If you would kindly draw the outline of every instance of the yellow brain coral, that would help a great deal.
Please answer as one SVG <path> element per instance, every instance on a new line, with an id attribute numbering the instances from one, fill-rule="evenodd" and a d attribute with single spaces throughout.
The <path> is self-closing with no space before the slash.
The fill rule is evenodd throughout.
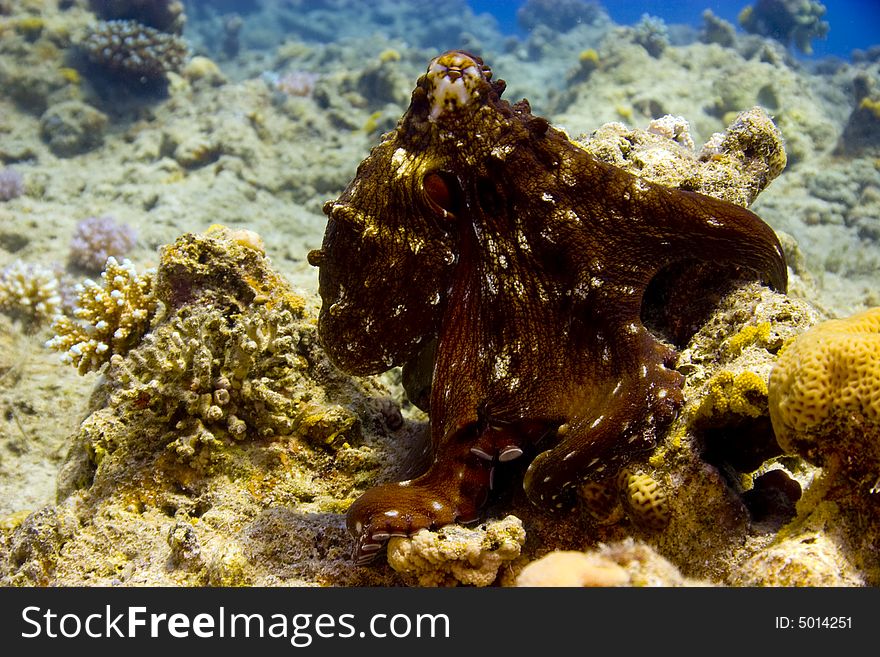
<path id="1" fill-rule="evenodd" d="M 786 451 L 796 452 L 821 465 L 831 456 L 836 454 L 846 461 L 850 470 L 855 466 L 855 461 L 876 463 L 880 458 L 878 441 L 870 439 L 880 434 L 880 306 L 844 319 L 830 320 L 817 325 L 797 338 L 784 349 L 771 373 L 768 395 L 771 419 L 780 446 Z M 852 434 L 861 445 L 844 445 L 844 437 Z"/>

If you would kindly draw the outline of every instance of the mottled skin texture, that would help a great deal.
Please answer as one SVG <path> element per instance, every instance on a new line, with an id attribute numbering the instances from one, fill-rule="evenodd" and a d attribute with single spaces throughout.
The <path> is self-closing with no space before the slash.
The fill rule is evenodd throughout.
<path id="1" fill-rule="evenodd" d="M 750 211 L 713 198 L 648 183 L 590 156 L 542 118 L 533 116 L 526 100 L 512 105 L 500 98 L 504 87 L 474 55 L 452 50 L 433 60 L 413 91 L 410 109 L 358 167 L 357 175 L 338 200 L 325 204 L 329 220 L 322 248 L 311 253 L 309 262 L 320 267 L 321 310 L 318 330 L 328 354 L 343 370 L 366 375 L 411 362 L 433 363 L 429 401 L 434 461 L 428 471 L 414 480 L 371 488 L 350 507 L 347 523 L 356 540 L 355 558 L 367 562 L 391 536 L 478 518 L 490 492 L 495 466 L 536 455 L 524 477 L 525 492 L 536 504 L 561 508 L 573 483 L 614 473 L 634 453 L 652 446 L 658 429 L 672 421 L 682 402 L 682 376 L 672 368 L 674 351 L 646 329 L 640 320 L 644 291 L 662 268 L 694 258 L 751 271 L 782 291 L 786 285 L 786 266 L 775 233 Z"/>

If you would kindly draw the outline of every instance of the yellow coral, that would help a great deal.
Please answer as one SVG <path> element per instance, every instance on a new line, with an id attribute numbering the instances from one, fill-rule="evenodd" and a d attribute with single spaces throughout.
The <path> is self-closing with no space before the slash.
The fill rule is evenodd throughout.
<path id="1" fill-rule="evenodd" d="M 866 97 L 860 101 L 859 105 L 859 109 L 868 111 L 872 113 L 876 118 L 880 119 L 880 99 L 874 99 Z"/>
<path id="2" fill-rule="evenodd" d="M 880 306 L 844 319 L 830 320 L 817 325 L 801 335 L 785 347 L 771 373 L 769 393 L 771 421 L 781 446 L 790 451 L 796 451 L 791 443 L 796 434 L 818 429 L 824 423 L 834 417 L 847 417 L 856 413 L 875 425 L 880 424 Z"/>
<path id="3" fill-rule="evenodd" d="M 667 493 L 662 484 L 648 474 L 624 469 L 619 476 L 619 483 L 626 508 L 629 516 L 636 524 L 655 529 L 661 529 L 668 524 L 670 513 Z"/>
<path id="4" fill-rule="evenodd" d="M 73 318 L 63 315 L 56 317 L 52 327 L 56 335 L 47 342 L 48 347 L 62 352 L 62 361 L 76 366 L 80 374 L 99 369 L 115 354 L 124 354 L 137 344 L 149 326 L 150 321 L 157 308 L 157 302 L 153 293 L 153 270 L 139 275 L 130 261 L 124 260 L 120 263 L 112 256 L 107 260 L 100 284 L 89 279 L 77 287 L 78 299 Z"/>
<path id="5" fill-rule="evenodd" d="M 696 411 L 696 418 L 709 418 L 728 413 L 750 417 L 758 417 L 766 413 L 766 401 L 768 392 L 766 380 L 757 373 L 748 370 L 736 374 L 728 370 L 722 370 L 713 375 L 706 385 L 706 393 Z"/>
<path id="6" fill-rule="evenodd" d="M 520 520 L 514 516 L 510 515 L 502 519 L 489 522 L 475 529 L 471 529 L 457 525 L 448 525 L 435 532 L 423 529 L 410 538 L 392 537 L 388 545 L 388 563 L 406 578 L 416 581 L 422 586 L 456 585 L 488 586 L 494 582 L 501 567 L 518 557 L 525 539 L 525 531 Z"/>
<path id="7" fill-rule="evenodd" d="M 725 343 L 725 347 L 730 355 L 735 356 L 739 355 L 745 348 L 753 344 L 765 344 L 769 341 L 771 325 L 768 321 L 755 325 L 748 325 L 736 334 L 730 337 Z"/>
<path id="8" fill-rule="evenodd" d="M 378 57 L 380 62 L 389 62 L 400 61 L 401 57 L 400 53 L 395 49 L 389 48 L 384 50 L 380 53 Z"/>
<path id="9" fill-rule="evenodd" d="M 77 85 L 81 84 L 81 77 L 79 73 L 76 69 L 68 67 L 63 67 L 58 70 L 64 79 L 72 84 Z"/>

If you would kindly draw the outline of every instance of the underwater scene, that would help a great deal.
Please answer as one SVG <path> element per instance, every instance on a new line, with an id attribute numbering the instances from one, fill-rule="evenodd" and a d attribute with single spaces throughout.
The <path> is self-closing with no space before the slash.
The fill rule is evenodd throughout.
<path id="1" fill-rule="evenodd" d="M 724 2 L 329 0 L 0 0 L 0 583 L 4 586 L 875 586 L 880 584 L 880 5 L 866 1 L 751 0 Z"/>

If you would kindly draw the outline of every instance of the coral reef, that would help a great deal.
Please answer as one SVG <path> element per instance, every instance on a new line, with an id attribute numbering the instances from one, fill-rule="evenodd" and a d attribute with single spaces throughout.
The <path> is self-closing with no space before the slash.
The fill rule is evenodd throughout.
<path id="1" fill-rule="evenodd" d="M 812 40 L 826 38 L 830 25 L 822 19 L 826 12 L 825 6 L 812 0 L 758 0 L 752 5 L 746 6 L 739 15 L 739 23 L 747 32 L 773 38 L 788 46 L 792 45 L 805 54 L 812 54 Z"/>
<path id="2" fill-rule="evenodd" d="M 91 28 L 80 45 L 92 62 L 111 72 L 119 75 L 124 79 L 142 83 L 163 80 L 168 72 L 180 72 L 188 55 L 188 47 L 180 37 L 157 30 L 132 20 L 113 20 L 100 22 Z"/>
<path id="3" fill-rule="evenodd" d="M 98 272 L 102 271 L 107 261 L 108 257 L 113 256 L 118 260 L 127 254 L 135 244 L 137 233 L 132 227 L 118 222 L 112 216 L 106 215 L 85 218 L 76 225 L 70 244 L 69 263 L 88 271 Z"/>
<path id="4" fill-rule="evenodd" d="M 359 574 L 350 560 L 350 543 L 338 515 L 369 479 L 405 475 L 418 464 L 422 448 L 419 425 L 403 418 L 388 390 L 377 380 L 352 379 L 337 371 L 318 348 L 314 324 L 301 299 L 270 266 L 256 233 L 214 226 L 205 234 L 188 234 L 162 249 L 158 270 L 147 281 L 158 309 L 145 334 L 140 326 L 128 335 L 137 344 L 109 345 L 100 358 L 116 350 L 92 394 L 86 418 L 76 430 L 58 480 L 58 504 L 5 526 L 0 574 L 5 583 L 104 582 L 234 585 L 310 581 L 391 583 L 393 570 Z M 81 301 L 92 301 L 92 321 L 112 307 L 112 294 L 95 284 L 81 290 Z M 111 319 L 68 337 L 90 341 L 99 329 L 106 343 L 122 335 L 112 330 Z M 139 280 L 131 270 L 110 260 L 105 285 Z M 378 434 L 400 441 L 392 459 L 377 439 Z M 112 540 L 95 553 L 93 531 Z M 95 358 L 78 362 L 81 370 L 99 365 Z M 56 348 L 76 348 L 71 338 Z"/>
<path id="5" fill-rule="evenodd" d="M 869 437 L 875 429 L 862 412 L 824 421 L 827 430 L 777 444 L 770 418 L 770 373 L 783 346 L 826 316 L 843 317 L 880 304 L 880 165 L 877 160 L 878 45 L 853 52 L 851 60 L 801 61 L 779 40 L 741 32 L 707 12 L 699 32 L 669 25 L 670 43 L 657 58 L 615 26 L 596 3 L 533 2 L 535 26 L 526 33 L 500 34 L 489 15 L 474 16 L 463 0 L 449 0 L 438 14 L 428 2 L 386 4 L 346 0 L 314 3 L 187 0 L 186 41 L 199 56 L 160 78 L 166 93 L 145 105 L 139 79 L 89 63 L 80 42 L 100 18 L 128 18 L 180 37 L 179 27 L 116 13 L 164 6 L 178 12 L 176 0 L 0 0 L 0 178 L 12 170 L 24 176 L 24 193 L 0 207 L 0 585 L 81 586 L 394 586 L 419 582 L 382 561 L 370 568 L 355 568 L 343 515 L 353 499 L 373 485 L 419 476 L 429 462 L 425 416 L 406 400 L 397 370 L 377 379 L 345 377 L 328 361 L 315 336 L 315 275 L 304 259 L 325 227 L 320 205 L 339 194 L 364 155 L 396 121 L 428 53 L 451 42 L 498 60 L 512 101 L 527 97 L 533 109 L 574 136 L 618 120 L 630 127 L 602 128 L 607 142 L 582 137 L 601 157 L 648 177 L 705 190 L 747 204 L 777 231 L 791 269 L 788 301 L 753 285 L 726 295 L 682 353 L 676 367 L 687 377 L 686 407 L 652 454 L 630 464 L 625 474 L 579 487 L 576 511 L 550 515 L 534 507 L 501 467 L 487 518 L 517 516 L 527 534 L 518 557 L 485 574 L 493 585 L 512 586 L 525 565 L 555 549 L 572 552 L 534 577 L 543 585 L 716 583 L 741 586 L 876 586 L 880 581 L 876 477 Z M 77 221 L 108 212 L 139 231 L 129 254 L 136 277 L 149 277 L 155 309 L 110 366 L 115 320 L 97 330 L 73 313 L 93 295 L 94 323 L 100 323 L 104 278 L 76 293 L 57 263 L 67 262 Z M 722 134 L 742 110 L 759 104 L 785 137 L 786 169 L 757 197 L 703 179 L 736 175 L 747 186 L 754 137 L 720 147 Z M 91 337 L 108 345 L 104 360 L 58 365 L 60 351 L 44 348 L 57 314 L 67 315 L 87 352 Z M 249 330 L 256 336 L 242 390 L 222 380 L 223 354 L 243 346 Z M 230 240 L 246 248 L 236 254 L 269 262 L 279 276 L 253 288 L 227 254 Z M 190 231 L 199 237 L 172 249 L 187 263 L 145 275 L 158 261 L 155 249 Z M 265 71 L 307 71 L 318 77 L 284 93 L 261 77 Z M 268 288 L 291 290 L 305 303 L 287 323 Z M 197 233 L 214 222 L 245 224 L 267 240 L 245 231 L 202 239 Z M 269 367 L 272 340 L 292 343 L 297 358 Z M 175 355 L 194 370 L 173 369 L 150 377 L 148 368 Z M 668 576 L 638 577 L 646 563 L 666 564 Z M 639 502 L 655 502 L 662 522 L 640 515 Z M 770 157 L 755 161 L 758 180 L 772 171 Z M 438 565 L 434 582 L 463 583 Z M 244 435 L 229 431 L 232 416 L 244 417 Z M 282 390 L 282 378 L 292 388 L 286 402 L 268 394 Z M 567 8 L 586 14 L 558 21 L 553 14 Z"/>
<path id="6" fill-rule="evenodd" d="M 97 148 L 103 143 L 108 117 L 102 112 L 88 104 L 78 100 L 69 100 L 50 106 L 40 118 L 40 135 L 54 154 L 60 157 L 70 157 L 88 152 Z"/>
<path id="7" fill-rule="evenodd" d="M 388 549 L 388 561 L 392 568 L 401 573 L 408 582 L 424 586 L 446 586 L 460 584 L 478 586 L 487 586 L 493 583 L 504 566 L 518 557 L 526 537 L 521 519 L 511 515 L 502 519 L 491 521 L 472 529 L 457 525 L 449 525 L 435 532 L 423 529 L 411 537 L 392 537 Z"/>
<path id="8" fill-rule="evenodd" d="M 6 168 L 0 170 L 0 202 L 8 201 L 21 196 L 24 192 L 24 181 L 22 175 L 14 169 Z"/>
<path id="9" fill-rule="evenodd" d="M 12 263 L 0 272 L 0 310 L 15 317 L 36 325 L 51 320 L 61 312 L 62 304 L 58 272 L 54 269 L 37 264 L 23 262 L 19 260 Z"/>
<path id="10" fill-rule="evenodd" d="M 72 316 L 59 315 L 51 325 L 55 335 L 47 342 L 47 346 L 62 353 L 62 361 L 74 365 L 81 374 L 99 369 L 115 355 L 124 354 L 140 341 L 157 309 L 157 302 L 154 296 L 154 272 L 148 271 L 139 275 L 130 261 L 124 260 L 120 263 L 112 256 L 107 259 L 100 283 L 88 279 L 77 287 L 78 298 Z"/>

